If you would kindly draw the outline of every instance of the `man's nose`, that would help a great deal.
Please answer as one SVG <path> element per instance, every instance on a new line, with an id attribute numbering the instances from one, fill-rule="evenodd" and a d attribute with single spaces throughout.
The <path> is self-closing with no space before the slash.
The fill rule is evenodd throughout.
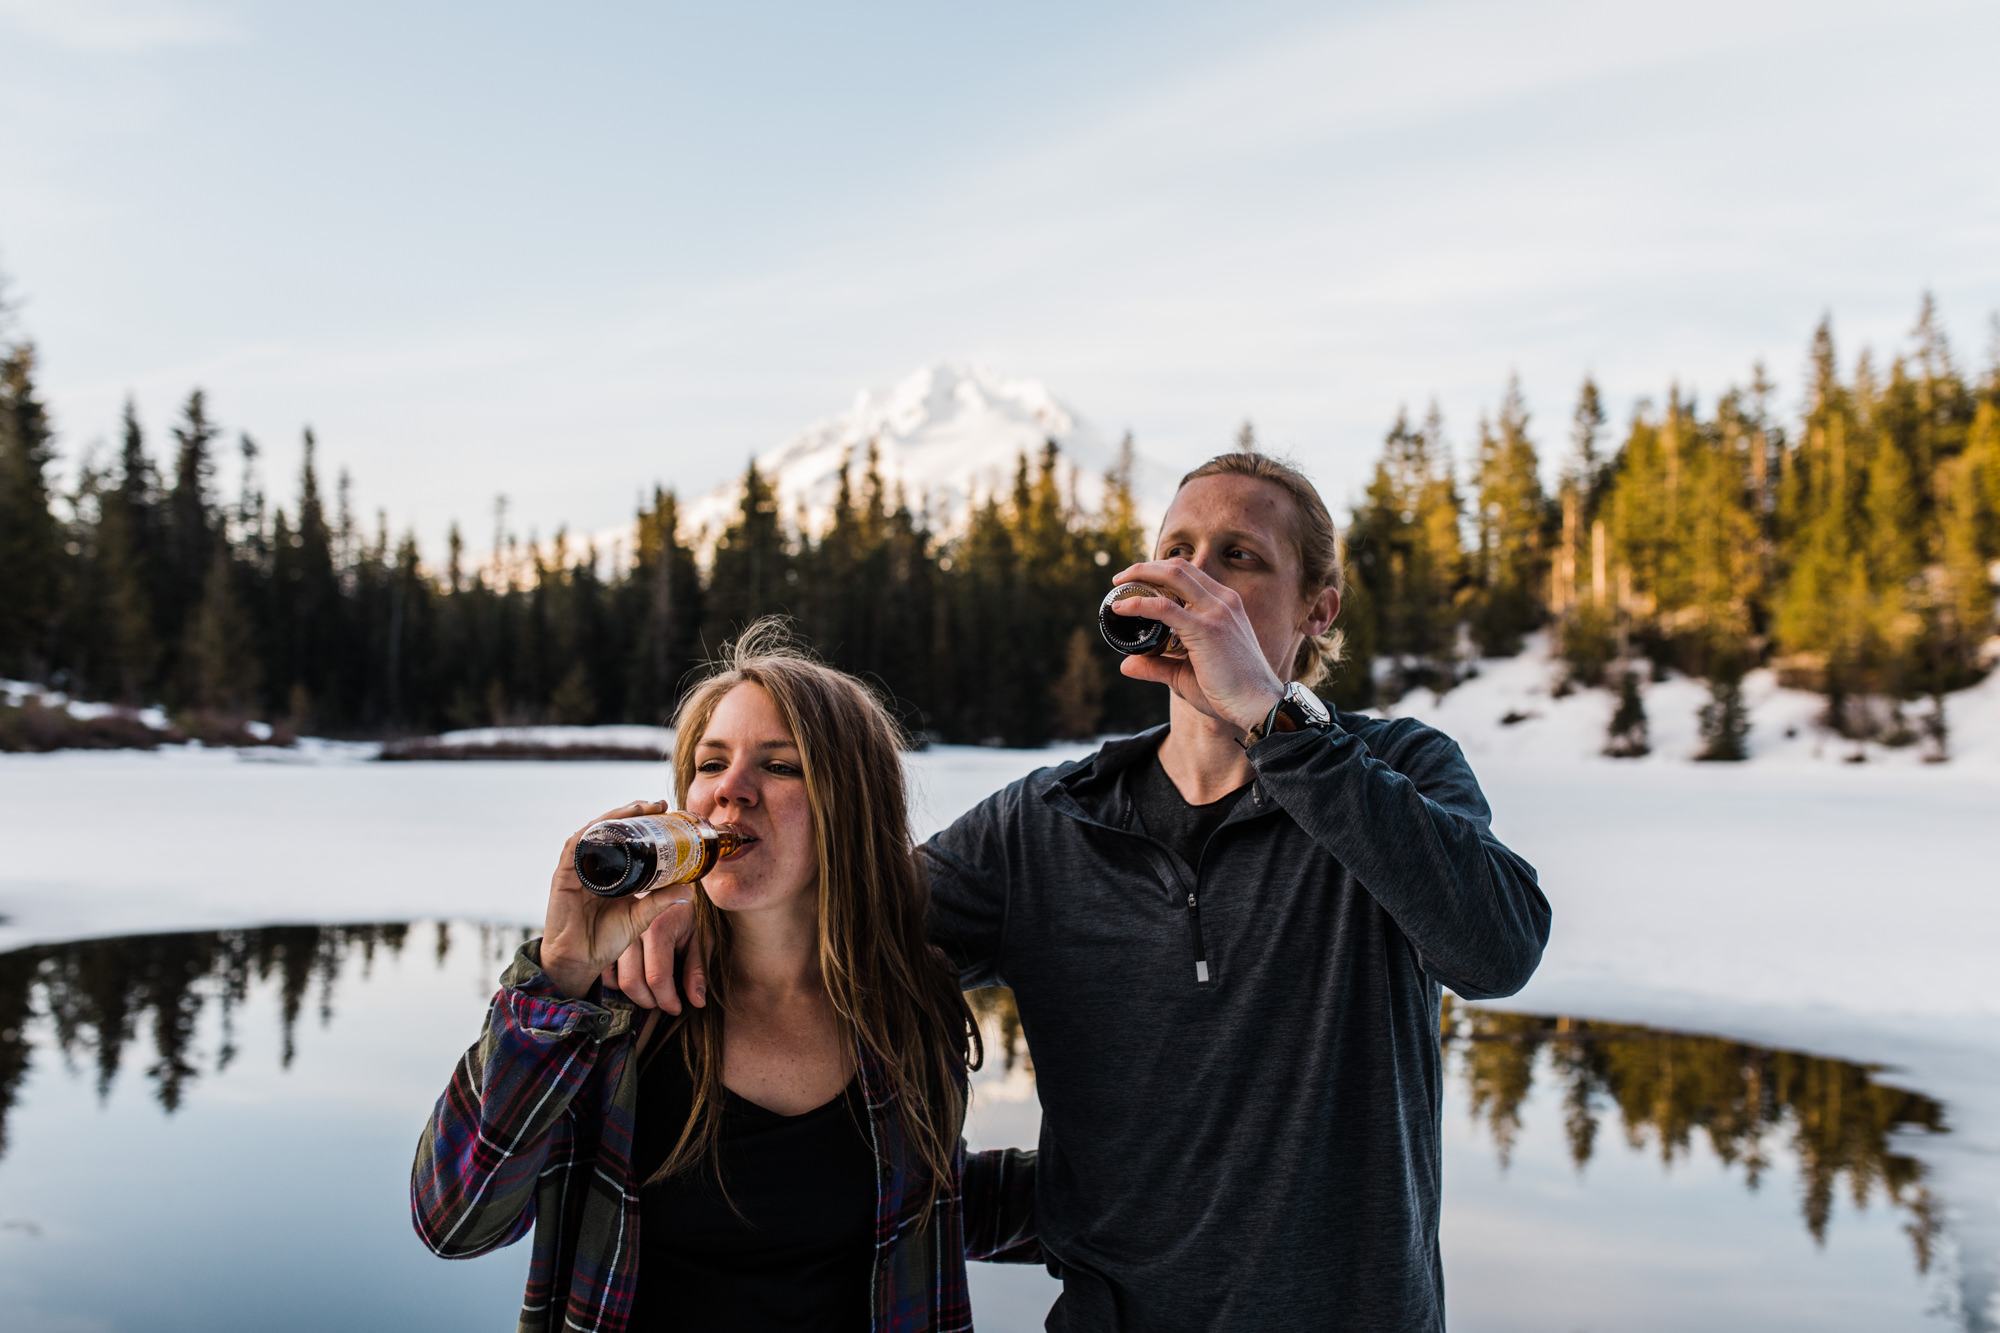
<path id="1" fill-rule="evenodd" d="M 1204 545 L 1197 549 L 1188 562 L 1210 578 L 1217 578 L 1221 564 L 1217 549 Z"/>

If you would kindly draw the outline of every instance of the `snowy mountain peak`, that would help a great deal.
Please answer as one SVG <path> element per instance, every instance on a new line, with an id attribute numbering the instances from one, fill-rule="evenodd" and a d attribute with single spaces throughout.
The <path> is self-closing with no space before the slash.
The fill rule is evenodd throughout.
<path id="1" fill-rule="evenodd" d="M 1078 502 L 1090 509 L 1101 503 L 1104 473 L 1116 463 L 1117 442 L 1084 421 L 1039 381 L 1005 378 L 974 362 L 940 361 L 921 368 L 884 390 L 861 389 L 847 410 L 819 421 L 757 458 L 758 468 L 775 483 L 784 517 L 819 532 L 829 522 L 843 467 L 852 466 L 857 487 L 870 443 L 878 447 L 880 473 L 892 493 L 899 484 L 911 508 L 926 511 L 935 532 L 959 529 L 973 503 L 1010 488 L 1019 455 L 1033 456 L 1051 439 L 1074 474 Z M 735 480 L 686 505 L 687 535 L 704 553 L 740 510 L 741 481 Z M 1142 514 L 1150 520 L 1163 513 L 1175 479 L 1170 470 L 1142 458 L 1135 460 L 1134 485 Z"/>

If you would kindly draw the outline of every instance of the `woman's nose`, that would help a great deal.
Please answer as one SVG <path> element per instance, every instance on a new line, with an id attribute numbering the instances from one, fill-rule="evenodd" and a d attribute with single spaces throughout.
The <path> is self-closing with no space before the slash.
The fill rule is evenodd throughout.
<path id="1" fill-rule="evenodd" d="M 719 804 L 755 805 L 758 793 L 753 769 L 748 766 L 731 765 L 724 773 L 714 788 L 715 798 Z"/>

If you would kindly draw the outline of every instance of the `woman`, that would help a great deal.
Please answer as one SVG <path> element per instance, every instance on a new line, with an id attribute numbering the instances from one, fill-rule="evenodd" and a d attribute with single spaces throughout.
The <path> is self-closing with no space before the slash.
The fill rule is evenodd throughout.
<path id="1" fill-rule="evenodd" d="M 536 1231 L 520 1330 L 732 1329 L 949 1330 L 970 1328 L 963 1257 L 1038 1261 L 1031 1220 L 1032 1153 L 964 1154 L 960 1133 L 978 1036 L 951 966 L 923 938 L 928 895 L 911 850 L 896 726 L 864 686 L 790 648 L 779 624 L 755 624 L 678 710 L 673 768 L 682 808 L 741 834 L 745 844 L 692 891 L 680 886 L 638 901 L 591 896 L 573 873 L 574 834 L 555 869 L 543 935 L 526 943 L 504 976 L 480 1040 L 461 1061 L 419 1148 L 412 1183 L 413 1222 L 426 1245 L 443 1257 L 477 1256 Z M 706 1007 L 644 1015 L 602 976 L 657 917 L 684 911 L 709 950 Z M 636 802 L 604 817 L 657 813 L 664 802 Z"/>

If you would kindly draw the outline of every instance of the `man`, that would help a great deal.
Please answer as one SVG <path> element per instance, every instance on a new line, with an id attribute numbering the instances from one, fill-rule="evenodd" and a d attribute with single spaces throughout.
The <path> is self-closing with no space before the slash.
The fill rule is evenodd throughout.
<path id="1" fill-rule="evenodd" d="M 1118 613 L 1161 619 L 1180 636 L 1185 657 L 1126 657 L 1122 671 L 1171 689 L 1170 724 L 1022 779 L 977 806 L 919 850 L 931 869 L 932 937 L 958 961 L 965 986 L 1011 985 L 1035 1063 L 1042 1114 L 1035 1217 L 1044 1253 L 1065 1289 L 1047 1321 L 1050 1330 L 1439 1330 L 1445 1321 L 1440 1252 L 1441 983 L 1468 999 L 1507 996 L 1527 982 L 1547 940 L 1550 912 L 1530 866 L 1491 836 L 1489 809 L 1456 744 L 1422 723 L 1328 714 L 1308 687 L 1338 657 L 1339 561 L 1335 527 L 1314 488 L 1299 472 L 1261 454 L 1228 453 L 1186 476 L 1163 522 L 1153 558 L 1118 573 L 1174 594 L 1119 602 Z M 615 979 L 629 996 L 677 1011 L 670 939 L 651 939 L 622 959 Z M 689 993 L 699 1003 L 699 960 L 689 956 Z"/>
<path id="2" fill-rule="evenodd" d="M 933 889 L 932 937 L 959 961 L 965 986 L 1011 985 L 1033 1057 L 1043 1112 L 1036 1200 L 1041 1243 L 1065 1289 L 1048 1322 L 1052 1330 L 1442 1329 L 1444 1308 L 1439 1248 L 1440 982 L 1468 999 L 1510 995 L 1528 980 L 1547 940 L 1550 912 L 1531 867 L 1490 835 L 1488 807 L 1456 744 L 1422 723 L 1329 714 L 1301 683 L 1337 652 L 1338 558 L 1333 524 L 1309 481 L 1267 456 L 1237 452 L 1190 472 L 1166 515 L 1152 559 L 1117 574 L 1171 591 L 1176 598 L 1132 598 L 1116 610 L 1163 620 L 1185 644 L 1185 658 L 1126 657 L 1122 671 L 1172 690 L 1169 726 L 1105 746 L 1089 758 L 1031 774 L 976 807 L 924 846 Z"/>

